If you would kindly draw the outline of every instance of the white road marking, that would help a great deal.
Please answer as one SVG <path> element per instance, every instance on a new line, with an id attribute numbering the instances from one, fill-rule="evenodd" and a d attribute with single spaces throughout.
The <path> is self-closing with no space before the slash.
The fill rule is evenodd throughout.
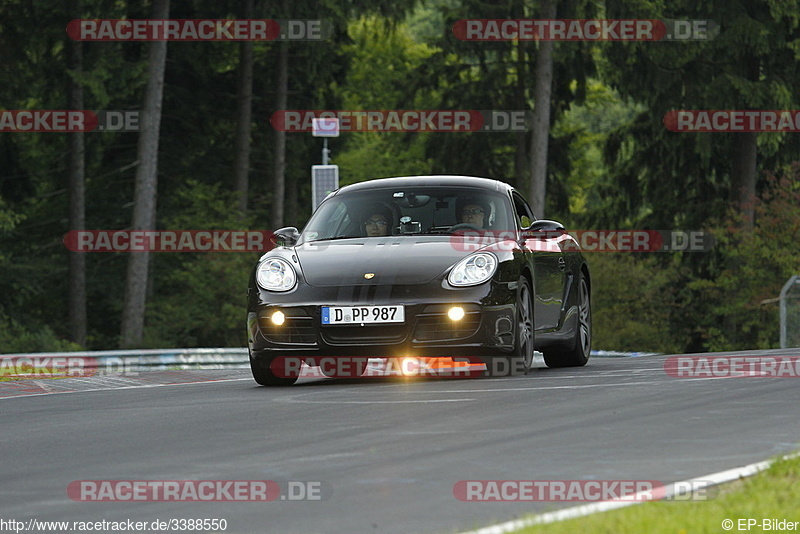
<path id="1" fill-rule="evenodd" d="M 453 399 L 455 398 L 424 400 L 419 399 L 411 400 L 372 400 L 368 401 L 338 400 L 309 400 L 299 399 L 297 396 L 274 399 L 275 401 L 289 403 L 316 404 L 324 404 L 328 405 L 341 404 L 361 404 L 365 405 L 384 404 L 401 404 L 416 403 L 421 404 L 432 403 L 455 402 L 464 402 L 478 400 L 474 398 L 467 398 Z"/>
<path id="2" fill-rule="evenodd" d="M 242 381 L 252 381 L 252 378 L 222 379 L 204 380 L 200 381 L 162 384 L 147 384 L 127 386 L 109 387 L 94 388 L 90 389 L 56 391 L 41 393 L 33 393 L 29 394 L 23 393 L 18 395 L 0 396 L 0 401 L 4 400 L 24 398 L 39 396 L 69 394 L 77 393 L 98 392 L 103 391 L 103 392 L 123 390 L 140 389 L 160 387 L 181 386 L 193 385 L 217 382 Z"/>
<path id="3" fill-rule="evenodd" d="M 122 380 L 130 383 L 130 379 L 115 379 L 110 377 L 102 377 L 69 378 L 80 383 L 97 384 L 100 379 L 100 384 L 107 383 L 107 387 L 102 387 L 74 390 L 56 390 L 54 385 L 49 387 L 52 391 L 40 393 L 21 393 L 17 395 L 0 395 L 0 400 L 36 396 L 121 390 L 176 386 L 221 382 L 244 381 L 252 381 L 251 377 L 241 378 L 227 378 L 163 384 L 141 384 L 124 386 L 116 385 Z M 607 387 L 620 387 L 642 385 L 665 384 L 663 380 L 654 381 L 624 382 L 613 383 L 554 386 L 544 386 L 533 383 L 526 387 L 442 390 L 432 390 L 423 393 L 437 394 L 448 393 L 464 394 L 539 390 L 576 389 Z M 393 404 L 416 403 L 453 402 L 475 401 L 471 398 L 454 399 L 416 400 L 381 401 L 332 401 L 341 404 Z M 721 380 L 731 377 L 703 377 L 679 379 L 684 382 L 714 380 Z M 507 377 L 496 379 L 482 379 L 481 382 L 488 382 L 507 381 Z M 290 400 L 295 397 L 285 397 L 276 400 L 285 401 Z M 395 387 L 395 384 L 385 384 L 381 386 Z M 311 401 L 298 401 L 313 404 L 318 403 Z M 408 385 L 406 381 L 401 385 Z"/>

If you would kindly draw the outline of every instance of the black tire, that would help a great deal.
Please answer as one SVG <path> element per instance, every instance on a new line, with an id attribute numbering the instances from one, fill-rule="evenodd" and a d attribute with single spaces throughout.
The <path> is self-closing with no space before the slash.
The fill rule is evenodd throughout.
<path id="1" fill-rule="evenodd" d="M 514 351 L 506 357 L 485 360 L 486 368 L 485 376 L 495 377 L 500 376 L 517 376 L 527 374 L 532 364 L 534 352 L 533 305 L 532 295 L 529 281 L 522 275 L 517 282 L 515 344 Z"/>
<path id="2" fill-rule="evenodd" d="M 544 354 L 545 363 L 549 368 L 577 367 L 586 365 L 590 357 L 592 336 L 591 300 L 587 280 L 581 271 L 578 287 L 578 327 L 571 347 L 564 349 L 545 349 Z"/>
<path id="3" fill-rule="evenodd" d="M 298 380 L 299 372 L 297 376 L 279 376 L 272 371 L 271 365 L 275 357 L 262 360 L 254 360 L 251 354 L 249 359 L 252 374 L 255 381 L 262 386 L 279 387 L 291 386 Z"/>

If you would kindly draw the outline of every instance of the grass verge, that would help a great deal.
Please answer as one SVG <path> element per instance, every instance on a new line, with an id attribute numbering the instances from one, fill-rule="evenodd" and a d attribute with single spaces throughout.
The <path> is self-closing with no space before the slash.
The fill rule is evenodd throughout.
<path id="1" fill-rule="evenodd" d="M 754 476 L 718 486 L 714 491 L 710 491 L 708 500 L 648 502 L 624 508 L 560 522 L 532 526 L 516 531 L 521 534 L 572 534 L 576 532 L 589 533 L 632 533 L 681 534 L 735 532 L 800 532 L 800 457 L 776 460 L 768 469 Z M 729 529 L 724 528 L 723 520 L 731 520 Z M 782 525 L 769 520 L 786 521 Z"/>

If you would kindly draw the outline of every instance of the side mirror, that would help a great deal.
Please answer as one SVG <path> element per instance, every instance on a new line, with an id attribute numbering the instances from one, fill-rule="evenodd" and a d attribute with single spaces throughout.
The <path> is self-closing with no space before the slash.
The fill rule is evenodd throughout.
<path id="1" fill-rule="evenodd" d="M 567 232 L 564 225 L 556 221 L 543 219 L 534 221 L 532 224 L 523 230 L 524 234 L 530 238 L 541 239 L 556 238 Z"/>
<path id="2" fill-rule="evenodd" d="M 295 227 L 285 227 L 275 231 L 274 233 L 276 240 L 276 246 L 292 246 L 296 244 L 299 239 L 300 235 L 299 230 Z"/>

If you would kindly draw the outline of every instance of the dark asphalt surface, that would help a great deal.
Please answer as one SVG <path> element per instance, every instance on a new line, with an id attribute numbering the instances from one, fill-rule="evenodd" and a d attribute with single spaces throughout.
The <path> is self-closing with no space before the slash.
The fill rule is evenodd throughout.
<path id="1" fill-rule="evenodd" d="M 798 449 L 800 438 L 800 381 L 790 378 L 673 378 L 663 371 L 665 356 L 630 358 L 594 358 L 580 369 L 535 369 L 528 376 L 511 378 L 414 380 L 367 378 L 356 380 L 303 380 L 291 388 L 262 388 L 253 383 L 248 370 L 153 372 L 127 377 L 73 378 L 32 382 L 0 383 L 0 519 L 91 521 L 194 519 L 225 519 L 230 533 L 450 533 L 576 504 L 537 502 L 461 502 L 453 496 L 453 485 L 460 480 L 684 480 L 766 459 Z M 326 500 L 297 502 L 73 502 L 66 493 L 69 483 L 80 480 L 258 480 L 322 482 Z M 747 354 L 797 355 L 797 351 L 753 351 Z"/>

